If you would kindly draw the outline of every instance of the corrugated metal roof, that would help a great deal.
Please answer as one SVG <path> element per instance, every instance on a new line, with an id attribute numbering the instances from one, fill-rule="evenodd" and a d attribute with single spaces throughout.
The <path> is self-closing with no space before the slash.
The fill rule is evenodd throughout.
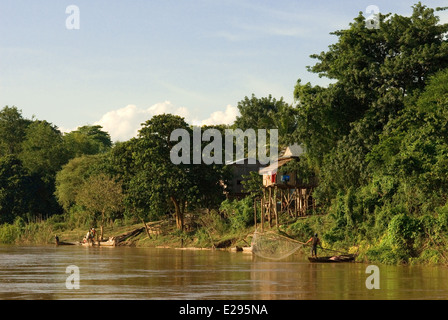
<path id="1" fill-rule="evenodd" d="M 303 153 L 304 155 L 304 151 L 302 147 L 296 143 L 287 147 L 284 154 L 283 154 L 282 158 L 291 157 L 300 157 Z"/>
<path id="2" fill-rule="evenodd" d="M 259 163 L 257 159 L 255 158 L 244 158 L 242 159 L 237 160 L 230 162 L 228 162 L 224 163 L 227 165 L 240 164 L 249 164 L 249 162 L 253 162 L 250 164 L 257 164 Z"/>

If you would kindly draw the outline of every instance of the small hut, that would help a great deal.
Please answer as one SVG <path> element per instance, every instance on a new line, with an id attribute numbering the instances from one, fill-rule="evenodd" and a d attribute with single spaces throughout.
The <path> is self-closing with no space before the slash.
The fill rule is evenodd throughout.
<path id="1" fill-rule="evenodd" d="M 226 193 L 227 198 L 236 199 L 242 198 L 248 195 L 248 193 L 244 191 L 244 187 L 242 183 L 245 179 L 244 176 L 249 176 L 251 171 L 258 172 L 262 166 L 258 160 L 254 158 L 246 158 L 227 163 L 226 165 L 232 167 L 233 178 L 230 182 L 228 187 Z"/>
<path id="2" fill-rule="evenodd" d="M 303 155 L 303 150 L 299 145 L 295 144 L 286 148 L 282 156 L 274 163 L 266 167 L 260 169 L 259 173 L 263 175 L 263 194 L 261 198 L 261 217 L 262 229 L 265 217 L 271 226 L 274 219 L 278 226 L 278 217 L 280 213 L 286 213 L 293 217 L 305 216 L 310 208 L 315 208 L 315 202 L 312 196 L 313 189 L 317 186 L 317 180 L 314 176 L 305 180 L 294 171 L 288 172 L 284 172 L 280 168 L 293 161 L 300 161 L 300 156 Z"/>

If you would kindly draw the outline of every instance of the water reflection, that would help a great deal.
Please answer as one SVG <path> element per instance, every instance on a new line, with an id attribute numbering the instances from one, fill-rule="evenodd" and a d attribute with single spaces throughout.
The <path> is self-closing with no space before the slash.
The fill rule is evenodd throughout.
<path id="1" fill-rule="evenodd" d="M 311 299 L 448 299 L 448 269 L 441 267 L 416 267 L 380 266 L 380 290 L 367 290 L 365 283 L 367 277 L 366 264 L 358 263 L 336 264 L 311 264 L 302 255 L 295 255 L 280 261 L 269 261 L 248 254 L 217 251 L 197 251 L 166 249 L 130 248 L 39 247 L 0 247 L 0 299 L 212 299 L 287 300 Z M 65 268 L 70 265 L 77 265 L 80 270 L 80 290 L 68 290 L 65 285 L 68 275 Z"/>

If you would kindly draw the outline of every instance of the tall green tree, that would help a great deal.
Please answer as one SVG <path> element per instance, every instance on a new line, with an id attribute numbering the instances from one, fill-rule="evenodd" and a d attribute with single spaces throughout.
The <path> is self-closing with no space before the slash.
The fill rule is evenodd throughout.
<path id="1" fill-rule="evenodd" d="M 107 220 L 112 218 L 114 213 L 119 213 L 123 208 L 123 196 L 121 182 L 114 179 L 103 173 L 90 176 L 84 183 L 76 195 L 75 201 L 84 207 L 86 211 L 94 217 L 94 220 L 99 221 L 101 230 L 100 235 L 100 239 L 103 240 L 104 229 L 104 225 Z"/>
<path id="2" fill-rule="evenodd" d="M 304 144 L 311 159 L 319 168 L 321 176 L 321 194 L 329 199 L 335 196 L 335 191 L 341 188 L 347 190 L 352 187 L 358 187 L 368 181 L 365 157 L 378 142 L 380 134 L 387 123 L 397 117 L 403 108 L 405 99 L 410 96 L 419 94 L 425 86 L 430 76 L 448 66 L 448 43 L 445 36 L 448 31 L 448 24 L 439 24 L 439 19 L 434 10 L 419 3 L 413 6 L 413 14 L 409 17 L 394 14 L 380 15 L 380 28 L 371 30 L 366 27 L 365 18 L 361 13 L 350 25 L 349 29 L 333 32 L 338 38 L 338 42 L 330 46 L 328 51 L 311 56 L 319 61 L 308 70 L 334 81 L 326 88 L 303 83 L 299 80 L 295 89 L 295 97 L 297 101 L 298 125 L 295 134 L 297 140 Z"/>
<path id="3" fill-rule="evenodd" d="M 433 208 L 444 205 L 448 198 L 448 68 L 433 76 L 424 91 L 417 99 L 408 99 L 406 105 L 399 117 L 389 122 L 380 136 L 380 141 L 367 156 L 370 173 L 377 179 L 386 177 L 394 180 L 397 192 L 401 192 L 404 198 L 397 197 L 397 202 L 401 201 L 409 212 L 420 212 L 426 208 Z"/>
<path id="4" fill-rule="evenodd" d="M 72 153 L 72 157 L 78 157 L 82 155 L 91 155 L 108 152 L 112 146 L 112 142 L 110 136 L 107 132 L 103 131 L 101 126 L 97 125 L 94 126 L 88 125 L 80 127 L 76 130 L 68 133 L 64 135 L 64 139 L 70 152 Z"/>
<path id="5" fill-rule="evenodd" d="M 159 217 L 169 212 L 174 213 L 178 230 L 182 230 L 184 226 L 184 215 L 187 209 L 192 209 L 198 206 L 208 207 L 215 206 L 222 200 L 223 192 L 223 186 L 219 183 L 225 178 L 225 170 L 223 165 L 206 164 L 202 162 L 198 164 L 193 164 L 193 151 L 201 153 L 200 149 L 194 151 L 193 136 L 193 130 L 181 117 L 169 114 L 155 116 L 144 123 L 137 138 L 126 144 L 121 146 L 117 153 L 124 162 L 130 164 L 129 169 L 125 174 L 130 177 L 126 184 L 126 203 L 135 210 L 137 215 L 141 218 L 152 218 Z M 171 141 L 171 135 L 175 129 L 182 129 L 187 134 L 184 141 L 188 146 L 183 150 L 190 158 L 191 162 L 177 164 L 172 161 L 171 156 L 173 149 L 181 141 Z M 201 140 L 198 147 L 202 147 Z"/>
<path id="6" fill-rule="evenodd" d="M 394 14 L 380 15 L 381 24 L 379 29 L 367 29 L 364 16 L 360 14 L 350 25 L 349 29 L 333 32 L 338 38 L 338 42 L 330 46 L 328 51 L 310 56 L 320 61 L 308 70 L 335 81 L 326 88 L 304 84 L 299 80 L 295 89 L 295 97 L 298 102 L 299 120 L 297 136 L 306 144 L 308 150 L 319 150 L 315 155 L 318 160 L 322 160 L 324 154 L 332 149 L 336 142 L 351 131 L 353 123 L 366 117 L 371 117 L 375 124 L 362 124 L 374 134 L 378 133 L 391 117 L 395 117 L 402 108 L 404 97 L 424 88 L 427 80 L 430 75 L 448 66 L 448 44 L 444 36 L 448 31 L 448 24 L 439 24 L 439 17 L 435 15 L 435 10 L 418 3 L 413 8 L 413 14 L 409 17 Z"/>
<path id="7" fill-rule="evenodd" d="M 55 195 L 60 205 L 67 211 L 76 203 L 77 194 L 80 192 L 91 175 L 95 173 L 95 168 L 102 160 L 97 156 L 82 156 L 71 159 L 56 175 L 55 184 Z"/>
<path id="8" fill-rule="evenodd" d="M 297 129 L 297 117 L 295 108 L 285 102 L 282 98 L 278 100 L 270 95 L 267 97 L 257 98 L 254 94 L 250 97 L 252 98 L 246 97 L 238 103 L 238 107 L 240 114 L 234 122 L 233 127 L 244 130 L 251 129 L 264 129 L 268 130 L 273 129 L 278 129 L 279 133 L 279 143 L 284 146 L 286 146 L 292 142 L 292 133 Z"/>
<path id="9" fill-rule="evenodd" d="M 21 144 L 25 137 L 26 129 L 31 121 L 23 118 L 21 110 L 18 110 L 16 106 L 11 107 L 5 106 L 0 112 L 0 156 L 9 155 L 13 154 L 16 155 L 21 152 Z"/>
<path id="10" fill-rule="evenodd" d="M 187 202 L 195 202 L 198 195 L 198 189 L 194 180 L 190 164 L 181 164 L 177 165 L 172 163 L 170 155 L 171 149 L 177 144 L 170 140 L 172 132 L 177 129 L 183 129 L 191 133 L 191 130 L 182 117 L 166 114 L 155 116 L 151 119 L 145 122 L 139 133 L 136 143 L 136 150 L 134 153 L 134 162 L 137 169 L 136 173 L 130 183 L 130 191 L 134 196 L 134 204 L 137 209 L 149 208 L 153 214 L 159 215 L 167 212 L 169 202 L 174 208 L 174 215 L 176 219 L 177 228 L 182 230 L 184 223 L 184 214 Z"/>
<path id="11" fill-rule="evenodd" d="M 234 123 L 234 126 L 243 130 L 250 129 L 270 129 L 275 127 L 274 118 L 280 107 L 285 103 L 283 99 L 277 100 L 270 95 L 267 97 L 257 98 L 254 94 L 250 97 L 252 98 L 246 97 L 237 104 L 240 114 Z"/>
<path id="12" fill-rule="evenodd" d="M 23 167 L 21 162 L 15 155 L 7 155 L 9 156 L 0 157 L 0 224 L 5 223 L 12 223 L 18 217 L 25 218 L 32 208 L 33 198 L 34 197 L 32 185 L 32 180 L 27 171 Z"/>
<path id="13" fill-rule="evenodd" d="M 69 159 L 69 152 L 63 139 L 63 135 L 56 126 L 46 121 L 35 120 L 30 124 L 26 130 L 26 136 L 22 144 L 22 152 L 20 153 L 20 157 L 25 167 L 33 174 L 38 174 L 47 182 L 52 182 L 56 174 Z"/>
<path id="14" fill-rule="evenodd" d="M 36 192 L 40 200 L 39 202 L 43 212 L 46 216 L 61 213 L 62 209 L 59 205 L 54 194 L 56 173 L 69 161 L 70 154 L 63 139 L 62 133 L 53 125 L 45 121 L 35 120 L 27 127 L 25 139 L 22 143 L 22 151 L 18 156 L 27 170 L 36 182 L 37 189 Z"/>

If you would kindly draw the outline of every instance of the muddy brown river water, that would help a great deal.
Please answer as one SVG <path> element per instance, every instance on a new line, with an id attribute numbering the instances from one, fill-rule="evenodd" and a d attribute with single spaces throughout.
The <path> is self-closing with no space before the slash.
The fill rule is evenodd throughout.
<path id="1" fill-rule="evenodd" d="M 87 299 L 106 300 L 116 299 L 123 300 L 134 299 L 193 300 L 346 300 L 358 299 L 362 300 L 377 299 L 407 300 L 412 299 L 448 299 L 448 267 L 393 266 L 378 265 L 375 281 L 380 289 L 369 289 L 366 283 L 372 274 L 366 272 L 369 265 L 361 263 L 321 264 L 310 264 L 304 255 L 296 254 L 280 261 L 271 261 L 256 257 L 251 254 L 220 251 L 199 251 L 166 249 L 121 247 L 113 248 L 89 248 L 74 246 L 56 247 L 52 246 L 36 247 L 0 246 L 0 299 L 53 300 Z"/>

